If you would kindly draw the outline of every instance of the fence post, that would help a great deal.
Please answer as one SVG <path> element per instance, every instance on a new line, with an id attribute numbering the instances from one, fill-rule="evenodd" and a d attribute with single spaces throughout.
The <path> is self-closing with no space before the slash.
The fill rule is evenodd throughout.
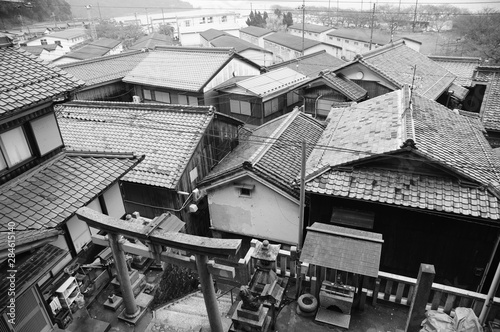
<path id="1" fill-rule="evenodd" d="M 406 325 L 405 332 L 418 332 L 421 328 L 421 323 L 425 317 L 426 306 L 428 302 L 432 285 L 435 275 L 435 269 L 433 265 L 429 264 L 421 264 L 420 267 L 414 292 Z"/>

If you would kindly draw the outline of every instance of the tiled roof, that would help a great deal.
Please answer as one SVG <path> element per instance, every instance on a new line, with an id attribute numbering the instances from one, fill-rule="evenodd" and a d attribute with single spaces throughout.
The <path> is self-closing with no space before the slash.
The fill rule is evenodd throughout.
<path id="1" fill-rule="evenodd" d="M 57 44 L 49 44 L 45 45 L 25 46 L 24 46 L 21 48 L 28 52 L 34 55 L 38 56 L 44 51 L 42 50 L 52 51 L 56 50 L 57 47 L 62 47 Z"/>
<path id="2" fill-rule="evenodd" d="M 63 232 L 56 229 L 40 229 L 38 230 L 33 230 L 17 231 L 16 229 L 15 238 L 16 246 L 20 246 L 24 244 L 31 243 L 41 240 L 56 236 Z M 0 252 L 8 248 L 8 232 L 0 232 Z M 18 251 L 19 254 L 19 248 Z"/>
<path id="3" fill-rule="evenodd" d="M 121 42 L 117 40 L 109 38 L 101 38 L 90 43 L 89 45 L 91 45 L 103 47 L 108 49 L 112 49 L 119 45 Z"/>
<path id="4" fill-rule="evenodd" d="M 0 187 L 0 218 L 4 221 L 1 226 L 1 232 L 7 231 L 7 221 L 14 221 L 16 225 L 16 232 L 22 232 L 28 230 L 41 230 L 52 229 L 64 222 L 75 213 L 77 209 L 87 204 L 121 177 L 141 160 L 129 154 L 117 154 L 66 152 L 62 153 L 36 168 L 8 182 Z"/>
<path id="5" fill-rule="evenodd" d="M 374 30 L 372 37 L 370 29 L 356 29 L 344 28 L 342 29 L 338 29 L 327 33 L 328 36 L 344 38 L 345 39 L 350 39 L 368 43 L 372 40 L 372 43 L 381 45 L 385 45 L 391 41 L 391 35 L 388 33 Z"/>
<path id="6" fill-rule="evenodd" d="M 330 27 L 319 25 L 305 23 L 304 26 L 302 23 L 298 23 L 290 26 L 289 29 L 296 29 L 300 30 L 304 29 L 304 31 L 316 33 L 321 33 L 330 30 L 335 29 L 332 27 Z"/>
<path id="7" fill-rule="evenodd" d="M 267 67 L 268 70 L 272 70 L 286 66 L 294 70 L 299 72 L 304 75 L 310 77 L 315 77 L 323 70 L 336 68 L 345 64 L 345 61 L 327 53 L 325 49 L 321 51 L 317 52 L 294 59 L 275 64 Z"/>
<path id="8" fill-rule="evenodd" d="M 242 52 L 246 50 L 257 50 L 261 52 L 264 52 L 272 54 L 271 52 L 251 43 L 236 37 L 225 35 L 227 36 L 222 36 L 214 38 L 209 42 L 215 47 L 226 47 L 224 48 L 230 47 L 234 48 L 237 53 Z"/>
<path id="9" fill-rule="evenodd" d="M 59 261 L 63 258 L 67 251 L 47 243 L 46 245 L 38 249 L 32 254 L 28 260 L 16 266 L 15 282 L 16 288 L 15 292 L 17 297 L 24 293 L 35 282 L 43 276 L 49 273 Z M 10 298 L 8 295 L 10 285 L 7 281 L 0 284 L 0 313 L 3 312 Z M 1 279 L 6 281 L 10 273 L 8 268 L 2 268 L 0 275 Z"/>
<path id="10" fill-rule="evenodd" d="M 203 38 L 208 41 L 212 41 L 212 40 L 222 36 L 235 37 L 228 33 L 215 29 L 208 29 L 208 30 L 201 32 L 200 35 Z"/>
<path id="11" fill-rule="evenodd" d="M 114 55 L 106 56 L 94 59 L 76 62 L 77 63 L 64 64 L 59 66 L 60 68 L 77 78 L 85 82 L 86 86 L 90 86 L 120 79 L 120 80 L 141 62 L 149 53 L 138 51 L 132 51 Z"/>
<path id="12" fill-rule="evenodd" d="M 0 81 L 0 118 L 7 116 L 12 113 L 37 104 L 41 102 L 49 101 L 65 93 L 82 86 L 84 82 L 77 79 L 60 69 L 56 67 L 49 66 L 45 64 L 35 56 L 25 51 L 9 47 L 2 47 L 0 50 L 0 70 L 2 77 Z"/>
<path id="13" fill-rule="evenodd" d="M 218 164 L 203 182 L 208 183 L 223 177 L 227 174 L 244 168 L 244 164 L 248 163 L 252 165 L 252 170 L 263 177 L 293 194 L 297 195 L 292 189 L 292 183 L 300 171 L 301 155 L 301 143 L 304 138 L 307 144 L 306 157 L 310 154 L 323 129 L 323 125 L 309 116 L 297 110 L 263 124 L 250 133 L 240 138 L 240 144 Z"/>
<path id="14" fill-rule="evenodd" d="M 412 100 L 413 112 L 407 107 L 408 103 L 409 89 L 406 88 L 365 101 L 344 109 L 332 109 L 327 120 L 328 124 L 316 148 L 308 159 L 307 170 L 310 180 L 307 185 L 307 190 L 324 193 L 333 193 L 332 188 L 338 184 L 329 181 L 341 173 L 334 168 L 341 166 L 356 165 L 356 161 L 369 158 L 373 160 L 377 157 L 403 151 L 402 147 L 410 139 L 415 143 L 416 149 L 412 149 L 412 153 L 425 159 L 424 163 L 449 170 L 466 181 L 471 181 L 491 189 L 492 193 L 500 189 L 500 160 L 493 152 L 482 132 L 478 129 L 477 120 L 467 116 L 463 116 L 433 101 L 414 93 Z M 438 177 L 436 181 L 455 181 L 460 190 L 450 194 L 459 197 L 467 187 L 449 177 L 442 179 Z M 433 186 L 424 188 L 429 191 L 427 198 L 435 194 L 428 190 Z M 420 207 L 434 209 L 431 203 Z M 370 181 L 378 184 L 378 180 L 372 177 Z M 491 212 L 491 218 L 500 218 Z M 496 197 L 492 194 L 487 193 L 487 197 Z M 464 213 L 458 208 L 455 213 Z M 325 185 L 320 184 L 325 181 Z"/>
<path id="15" fill-rule="evenodd" d="M 71 58 L 80 60 L 93 59 L 91 58 L 101 57 L 108 53 L 111 49 L 99 46 L 88 44 L 76 50 L 66 53 L 63 57 Z"/>
<path id="16" fill-rule="evenodd" d="M 313 40 L 306 38 L 302 39 L 301 37 L 296 36 L 283 32 L 275 32 L 275 33 L 264 38 L 265 41 L 273 42 L 274 43 L 288 48 L 297 51 L 302 51 L 302 44 L 304 45 L 303 49 L 306 50 L 315 46 L 323 44 L 321 42 Z"/>
<path id="17" fill-rule="evenodd" d="M 131 151 L 146 155 L 145 159 L 122 179 L 125 181 L 173 189 L 175 188 L 196 147 L 199 143 L 214 115 L 208 106 L 190 106 L 182 105 L 91 102 L 80 101 L 63 104 L 58 109 L 58 120 L 61 132 L 66 146 L 73 148 L 82 149 L 116 151 Z"/>
<path id="18" fill-rule="evenodd" d="M 174 44 L 174 43 L 171 37 L 163 34 L 153 33 L 146 36 L 139 38 L 133 45 L 128 48 L 132 50 L 150 49 L 150 50 L 154 49 L 158 46 L 169 46 Z"/>
<path id="19" fill-rule="evenodd" d="M 251 77 L 241 81 L 235 82 L 235 88 L 223 89 L 227 93 L 239 93 L 250 94 L 261 97 L 265 100 L 279 93 L 283 93 L 283 90 L 289 88 L 306 79 L 305 76 L 287 67 L 277 69 L 263 74 Z"/>
<path id="20" fill-rule="evenodd" d="M 368 92 L 363 88 L 349 79 L 342 75 L 336 75 L 335 73 L 328 71 L 324 73 L 320 73 L 320 76 L 324 78 L 329 85 L 341 92 L 349 98 L 354 101 L 358 101 L 362 99 L 366 96 Z"/>
<path id="21" fill-rule="evenodd" d="M 49 37 L 59 38 L 64 39 L 70 39 L 82 36 L 87 35 L 87 30 L 83 28 L 75 28 L 71 29 L 68 29 L 52 33 L 47 35 Z"/>
<path id="22" fill-rule="evenodd" d="M 267 34 L 272 33 L 273 33 L 273 31 L 265 28 L 257 27 L 253 26 L 250 26 L 240 29 L 240 32 L 251 35 L 257 37 L 261 37 Z"/>
<path id="23" fill-rule="evenodd" d="M 414 82 L 415 91 L 427 98 L 435 100 L 451 85 L 456 76 L 426 56 L 405 45 L 403 41 L 399 41 L 379 48 L 373 51 L 362 54 L 361 63 L 367 63 L 391 78 L 398 83 L 402 87 L 405 83 L 410 85 Z M 414 68 L 416 65 L 416 70 L 414 75 Z"/>
<path id="24" fill-rule="evenodd" d="M 227 64 L 232 57 L 233 51 L 229 49 L 209 48 L 168 47 L 170 48 L 160 48 L 153 52 L 149 52 L 147 57 L 143 60 L 131 71 L 124 77 L 123 81 L 129 83 L 169 88 L 181 90 L 198 92 Z"/>
<path id="25" fill-rule="evenodd" d="M 455 83 L 464 87 L 471 87 L 475 69 L 479 66 L 481 60 L 480 58 L 462 57 L 436 56 L 429 56 L 430 59 L 438 63 L 452 73 L 457 76 Z"/>
<path id="26" fill-rule="evenodd" d="M 500 131 L 500 67 L 491 67 L 482 69 L 482 71 L 487 72 L 488 82 L 487 86 L 481 107 L 481 116 L 484 127 L 488 130 Z"/>

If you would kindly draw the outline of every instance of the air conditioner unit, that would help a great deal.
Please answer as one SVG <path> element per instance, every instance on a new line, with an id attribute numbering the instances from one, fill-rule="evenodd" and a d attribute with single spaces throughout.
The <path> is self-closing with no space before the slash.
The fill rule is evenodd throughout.
<path id="1" fill-rule="evenodd" d="M 136 103 L 141 103 L 141 98 L 142 97 L 135 95 L 133 97 L 133 102 Z"/>

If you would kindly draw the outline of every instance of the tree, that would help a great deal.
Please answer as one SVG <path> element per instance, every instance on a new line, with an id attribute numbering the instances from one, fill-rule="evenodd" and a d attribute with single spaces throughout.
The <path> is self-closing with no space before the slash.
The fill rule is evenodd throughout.
<path id="1" fill-rule="evenodd" d="M 163 34 L 169 36 L 173 38 L 174 36 L 174 27 L 173 27 L 168 23 L 164 25 L 160 25 L 159 28 L 158 32 L 161 34 Z"/>
<path id="2" fill-rule="evenodd" d="M 293 25 L 293 19 L 292 14 L 291 12 L 287 12 L 287 14 L 283 16 L 283 24 L 286 25 L 287 28 L 292 25 Z"/>
<path id="3" fill-rule="evenodd" d="M 255 12 L 251 11 L 247 20 L 246 23 L 249 26 L 265 27 L 266 25 L 266 20 L 268 17 L 267 11 L 266 13 L 265 11 L 262 15 L 260 11 L 253 13 Z"/>
<path id="4" fill-rule="evenodd" d="M 480 56 L 490 61 L 491 64 L 500 64 L 500 12 L 490 8 L 486 8 L 474 15 L 466 15 L 458 16 L 454 21 L 454 29 L 463 36 L 462 41 L 463 39 L 464 50 L 471 52 L 475 52 Z"/>
<path id="5" fill-rule="evenodd" d="M 129 25 L 117 24 L 110 22 L 102 22 L 96 26 L 96 31 L 98 38 L 109 38 L 121 41 L 126 48 L 132 44 L 138 39 L 144 35 L 141 27 L 137 25 Z"/>

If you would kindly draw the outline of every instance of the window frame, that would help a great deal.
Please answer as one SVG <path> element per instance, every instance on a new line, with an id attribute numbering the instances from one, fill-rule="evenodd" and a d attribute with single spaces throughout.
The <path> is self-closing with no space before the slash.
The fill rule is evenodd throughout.
<path id="1" fill-rule="evenodd" d="M 0 133 L 0 154 L 3 159 L 6 166 L 0 170 L 0 172 L 14 168 L 28 161 L 34 157 L 34 152 L 29 139 L 23 124 L 19 126 L 15 127 Z M 2 138 L 2 135 L 20 129 L 21 131 L 22 137 L 24 137 L 24 142 L 26 147 L 29 152 L 29 155 L 18 161 L 13 163 L 7 152 L 6 144 L 5 139 Z"/>
<path id="2" fill-rule="evenodd" d="M 252 104 L 248 101 L 239 100 L 230 98 L 230 104 L 229 102 L 230 108 L 230 113 L 238 114 L 246 116 L 252 116 Z M 242 103 L 248 104 L 249 115 L 246 112 L 244 113 L 241 111 L 242 107 L 241 108 Z M 233 109 L 233 105 L 235 105 L 235 103 L 238 103 L 238 111 L 237 111 Z"/>

